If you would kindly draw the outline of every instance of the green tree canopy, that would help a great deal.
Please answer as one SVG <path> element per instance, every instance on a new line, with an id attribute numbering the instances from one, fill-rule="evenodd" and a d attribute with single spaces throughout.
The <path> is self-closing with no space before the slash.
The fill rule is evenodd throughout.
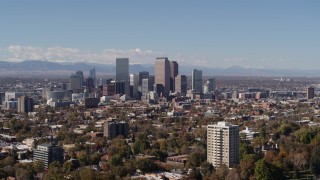
<path id="1" fill-rule="evenodd" d="M 254 174 L 256 179 L 259 180 L 278 180 L 285 179 L 285 178 L 282 171 L 279 167 L 276 166 L 271 163 L 268 162 L 264 159 L 260 159 L 256 164 Z"/>
<path id="2" fill-rule="evenodd" d="M 158 168 L 157 164 L 155 164 L 152 160 L 146 159 L 138 159 L 136 162 L 136 169 L 138 169 L 145 173 L 148 172 L 150 172 L 158 170 Z"/>
<path id="3" fill-rule="evenodd" d="M 243 179 L 249 179 L 249 177 L 253 175 L 255 170 L 255 164 L 258 159 L 257 155 L 253 154 L 244 154 L 243 157 L 240 162 L 240 177 Z"/>

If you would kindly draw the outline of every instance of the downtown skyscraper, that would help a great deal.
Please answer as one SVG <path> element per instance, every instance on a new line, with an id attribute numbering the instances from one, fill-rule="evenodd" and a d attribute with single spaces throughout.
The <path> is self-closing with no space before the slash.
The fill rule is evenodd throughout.
<path id="1" fill-rule="evenodd" d="M 95 86 L 96 82 L 96 72 L 95 68 L 91 69 L 90 68 L 89 77 L 93 79 L 94 83 Z"/>
<path id="2" fill-rule="evenodd" d="M 202 91 L 202 71 L 197 69 L 193 69 L 192 72 L 192 90 L 196 92 L 202 93 L 203 89 Z"/>
<path id="3" fill-rule="evenodd" d="M 28 113 L 33 111 L 33 99 L 28 97 L 29 96 L 21 96 L 19 97 L 18 98 L 17 112 L 19 113 Z"/>
<path id="4" fill-rule="evenodd" d="M 177 75 L 175 78 L 175 92 L 180 93 L 184 95 L 186 94 L 187 90 L 187 76 L 183 75 Z"/>
<path id="5" fill-rule="evenodd" d="M 157 93 L 159 94 L 163 93 L 162 94 L 166 96 L 170 91 L 170 62 L 167 57 L 160 57 L 156 59 L 155 64 L 155 84 L 157 88 Z"/>
<path id="6" fill-rule="evenodd" d="M 78 90 L 82 88 L 81 83 L 82 85 L 81 81 L 81 77 L 80 76 L 75 74 L 71 74 L 70 78 L 69 76 L 70 90 L 74 91 Z"/>
<path id="7" fill-rule="evenodd" d="M 84 75 L 82 71 L 77 71 L 76 74 L 77 75 L 80 77 L 81 84 L 81 88 L 84 84 Z"/>
<path id="8" fill-rule="evenodd" d="M 118 89 L 119 92 L 116 93 L 130 95 L 129 75 L 129 59 L 127 58 L 116 58 L 116 86 L 119 86 L 115 88 Z"/>
<path id="9" fill-rule="evenodd" d="M 133 99 L 138 99 L 138 90 L 139 82 L 139 78 L 138 74 L 130 74 L 130 97 L 135 98 Z"/>
<path id="10" fill-rule="evenodd" d="M 175 61 L 171 61 L 170 64 L 170 91 L 173 92 L 175 91 L 175 78 L 178 74 L 179 68 L 177 67 L 179 67 L 177 62 Z"/>

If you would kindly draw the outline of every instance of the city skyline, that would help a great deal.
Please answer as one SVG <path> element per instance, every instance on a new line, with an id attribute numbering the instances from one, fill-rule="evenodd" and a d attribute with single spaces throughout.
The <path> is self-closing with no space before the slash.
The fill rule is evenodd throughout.
<path id="1" fill-rule="evenodd" d="M 42 2 L 37 0 L 30 2 L 22 2 L 16 1 L 4 2 L 0 8 L 2 28 L 0 47 L 0 60 L 12 61 L 35 60 L 43 60 L 57 62 L 92 62 L 105 64 L 112 63 L 115 58 L 122 57 L 129 57 L 134 64 L 153 64 L 156 57 L 166 56 L 183 64 L 199 64 L 212 67 L 228 67 L 238 65 L 244 67 L 252 67 L 278 69 L 320 69 L 320 58 L 318 54 L 320 26 L 317 22 L 320 2 L 314 1 L 279 1 L 257 2 L 253 1 L 235 2 L 206 1 L 200 2 L 165 1 L 157 2 L 140 1 L 140 2 L 122 2 L 85 1 L 81 2 L 69 1 Z M 154 13 L 162 9 L 165 13 Z"/>

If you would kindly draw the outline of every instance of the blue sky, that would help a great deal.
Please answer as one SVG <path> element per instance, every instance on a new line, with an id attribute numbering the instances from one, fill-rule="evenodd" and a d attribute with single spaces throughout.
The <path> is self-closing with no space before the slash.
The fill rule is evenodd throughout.
<path id="1" fill-rule="evenodd" d="M 0 10 L 0 60 L 19 61 L 26 59 L 36 59 L 65 62 L 86 61 L 105 63 L 113 63 L 116 57 L 129 57 L 131 63 L 153 63 L 156 56 L 166 56 L 181 63 L 217 67 L 228 67 L 237 65 L 247 67 L 290 69 L 320 69 L 320 1 L 314 0 L 299 1 L 295 0 L 275 0 L 261 1 L 253 0 L 215 1 L 164 0 L 160 1 L 142 0 L 119 0 L 115 1 L 81 0 L 57 0 L 53 1 L 35 0 L 23 1 L 19 0 L 1 1 Z"/>

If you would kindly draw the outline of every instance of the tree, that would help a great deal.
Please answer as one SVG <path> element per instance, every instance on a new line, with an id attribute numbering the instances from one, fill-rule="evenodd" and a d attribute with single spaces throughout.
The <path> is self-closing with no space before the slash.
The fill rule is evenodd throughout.
<path id="1" fill-rule="evenodd" d="M 245 154 L 253 154 L 254 152 L 253 146 L 252 148 L 247 142 L 240 142 L 240 159 L 242 159 Z"/>
<path id="2" fill-rule="evenodd" d="M 112 168 L 118 166 L 122 164 L 122 159 L 120 155 L 119 154 L 115 154 L 117 155 L 112 156 L 109 161 L 110 168 L 111 166 Z"/>
<path id="3" fill-rule="evenodd" d="M 241 160 L 240 163 L 240 177 L 243 179 L 247 179 L 254 174 L 255 166 L 255 162 L 256 162 L 258 158 L 257 155 L 253 154 L 245 154 Z"/>
<path id="4" fill-rule="evenodd" d="M 121 178 L 122 178 L 126 176 L 127 176 L 128 172 L 126 168 L 123 166 L 119 166 L 112 168 L 112 171 L 115 175 L 120 177 Z"/>
<path id="5" fill-rule="evenodd" d="M 301 142 L 305 144 L 309 144 L 313 138 L 315 138 L 318 133 L 318 131 L 319 131 L 317 127 L 310 127 L 306 128 L 302 128 L 294 133 L 299 139 L 300 141 Z"/>
<path id="6" fill-rule="evenodd" d="M 179 138 L 180 137 L 178 140 L 180 141 L 180 144 L 186 143 L 189 144 L 193 142 L 194 140 L 194 139 L 193 135 L 190 134 L 184 130 L 179 134 Z"/>
<path id="7" fill-rule="evenodd" d="M 207 162 L 203 162 L 200 167 L 200 171 L 203 177 L 204 176 L 208 176 L 213 172 L 214 168 L 211 163 Z"/>
<path id="8" fill-rule="evenodd" d="M 70 173 L 72 170 L 72 163 L 69 161 L 67 161 L 63 163 L 63 165 L 62 169 L 64 173 Z"/>
<path id="9" fill-rule="evenodd" d="M 0 179 L 5 179 L 7 177 L 6 173 L 5 173 L 3 168 L 0 168 Z"/>
<path id="10" fill-rule="evenodd" d="M 228 180 L 240 180 L 239 174 L 236 169 L 231 169 L 227 175 L 225 179 Z"/>
<path id="11" fill-rule="evenodd" d="M 97 175 L 93 170 L 86 168 L 84 170 L 83 168 L 80 172 L 80 174 L 81 180 L 94 180 L 99 178 L 95 175 Z"/>
<path id="12" fill-rule="evenodd" d="M 125 167 L 128 174 L 132 174 L 135 173 L 136 170 L 135 165 L 135 160 L 128 160 L 124 163 L 124 167 Z"/>
<path id="13" fill-rule="evenodd" d="M 77 154 L 77 158 L 79 161 L 81 165 L 81 166 L 85 166 L 88 165 L 89 160 L 89 156 L 86 152 L 86 151 L 83 150 L 83 151 L 78 152 Z"/>
<path id="14" fill-rule="evenodd" d="M 15 162 L 15 161 L 14 157 L 10 156 L 7 157 L 1 161 L 1 164 L 4 166 L 14 166 Z"/>
<path id="15" fill-rule="evenodd" d="M 188 155 L 187 162 L 186 166 L 189 168 L 192 168 L 199 167 L 201 163 L 205 161 L 206 157 L 206 154 L 199 152 L 194 152 L 196 153 L 192 153 L 189 157 Z"/>
<path id="16" fill-rule="evenodd" d="M 218 178 L 218 179 L 223 180 L 225 180 L 228 174 L 229 174 L 229 170 L 227 166 L 223 164 L 221 165 L 216 169 L 215 174 Z"/>
<path id="17" fill-rule="evenodd" d="M 159 160 L 164 162 L 167 157 L 168 157 L 168 155 L 166 151 L 162 151 L 158 149 L 152 149 L 150 154 L 157 157 Z"/>
<path id="18" fill-rule="evenodd" d="M 5 172 L 6 176 L 15 176 L 15 171 L 14 167 L 10 166 L 7 166 L 3 168 L 4 172 Z"/>
<path id="19" fill-rule="evenodd" d="M 320 155 L 319 157 L 320 151 L 320 145 L 319 145 L 315 147 L 312 153 L 310 160 L 310 172 L 313 173 L 318 176 L 320 173 Z"/>
<path id="20" fill-rule="evenodd" d="M 34 162 L 32 167 L 35 172 L 38 173 L 45 171 L 44 170 L 44 162 L 42 161 L 37 161 L 35 162 Z"/>
<path id="21" fill-rule="evenodd" d="M 189 179 L 198 179 L 196 180 L 201 179 L 202 179 L 202 176 L 200 170 L 196 168 L 193 168 L 189 175 Z"/>
<path id="22" fill-rule="evenodd" d="M 166 139 L 168 136 L 167 132 L 163 131 L 157 131 L 156 136 L 157 139 Z"/>
<path id="23" fill-rule="evenodd" d="M 200 138 L 205 139 L 207 136 L 207 129 L 205 128 L 198 128 L 194 131 L 193 135 L 197 138 Z"/>
<path id="24" fill-rule="evenodd" d="M 260 128 L 259 131 L 259 136 L 262 138 L 266 138 L 267 136 L 267 131 L 265 126 L 264 126 Z"/>
<path id="25" fill-rule="evenodd" d="M 101 154 L 100 154 L 96 152 L 97 153 L 92 153 L 94 154 L 90 155 L 89 161 L 90 159 L 90 164 L 97 165 L 99 162 L 101 158 Z"/>
<path id="26" fill-rule="evenodd" d="M 108 149 L 108 153 L 111 157 L 112 156 L 119 153 L 120 157 L 125 158 L 129 158 L 128 155 L 132 154 L 131 150 L 127 143 L 124 139 L 116 138 L 112 140 L 112 142 Z"/>
<path id="27" fill-rule="evenodd" d="M 79 171 L 73 171 L 71 172 L 71 176 L 72 178 L 70 179 L 81 180 L 95 180 L 106 179 L 104 178 L 103 178 L 101 174 L 97 173 L 89 168 L 84 168 Z M 114 177 L 113 179 L 115 179 Z"/>
<path id="28" fill-rule="evenodd" d="M 294 152 L 293 154 L 292 152 L 291 158 L 292 159 L 290 159 L 293 164 L 297 170 L 301 170 L 305 167 L 307 163 L 307 159 L 305 154 L 303 153 L 298 152 Z"/>
<path id="29" fill-rule="evenodd" d="M 256 179 L 259 180 L 278 180 L 285 179 L 285 178 L 282 171 L 279 167 L 276 166 L 271 163 L 268 162 L 264 159 L 260 159 L 256 164 L 255 168 L 255 172 L 254 174 Z"/>
<path id="30" fill-rule="evenodd" d="M 138 154 L 143 153 L 146 149 L 150 149 L 150 145 L 148 141 L 146 139 L 142 140 L 138 139 L 133 145 L 132 149 L 133 149 L 134 154 Z"/>
<path id="31" fill-rule="evenodd" d="M 53 162 L 49 165 L 48 172 L 45 177 L 45 179 L 52 180 L 58 180 L 63 179 L 63 173 L 61 168 L 61 164 L 59 162 L 55 161 Z"/>
<path id="32" fill-rule="evenodd" d="M 291 132 L 295 131 L 300 128 L 299 127 L 297 124 L 291 123 L 285 123 L 287 124 L 282 124 L 279 129 L 279 133 L 286 136 L 289 136 Z"/>
<path id="33" fill-rule="evenodd" d="M 108 174 L 104 174 L 102 177 L 103 179 L 107 180 L 111 179 L 109 180 L 113 179 L 117 179 L 116 178 L 115 174 L 111 173 L 106 173 Z"/>
<path id="34" fill-rule="evenodd" d="M 32 171 L 31 171 L 27 169 L 21 168 L 17 168 L 15 171 L 15 175 L 16 179 L 21 180 L 29 180 L 33 179 L 33 175 Z"/>
<path id="35" fill-rule="evenodd" d="M 138 159 L 136 162 L 136 169 L 138 169 L 145 173 L 147 172 L 151 172 L 157 170 L 158 168 L 158 167 L 152 160 L 146 159 Z"/>
<path id="36" fill-rule="evenodd" d="M 160 150 L 165 151 L 169 150 L 168 149 L 168 144 L 166 140 L 162 139 L 160 141 L 159 139 Z"/>

